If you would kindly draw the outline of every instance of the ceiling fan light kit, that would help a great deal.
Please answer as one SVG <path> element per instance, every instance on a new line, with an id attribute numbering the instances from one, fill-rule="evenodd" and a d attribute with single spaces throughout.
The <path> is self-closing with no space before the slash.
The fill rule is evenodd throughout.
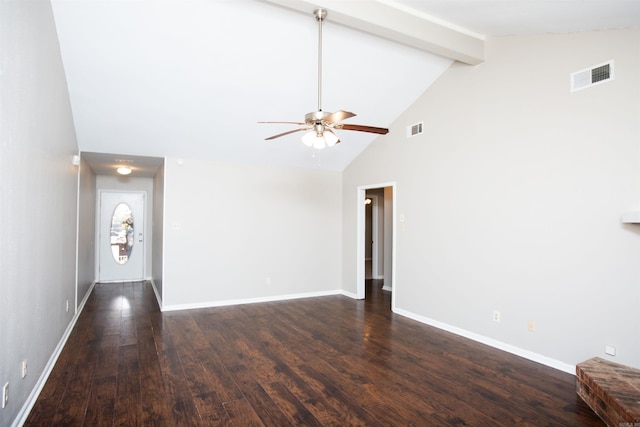
<path id="1" fill-rule="evenodd" d="M 337 136 L 334 132 L 329 129 L 325 129 L 324 131 L 319 132 L 315 131 L 311 131 L 305 134 L 302 138 L 303 143 L 307 146 L 316 149 L 322 149 L 326 147 L 331 147 L 340 142 Z"/>
<path id="2" fill-rule="evenodd" d="M 356 115 L 348 111 L 340 110 L 333 113 L 324 112 L 321 107 L 322 93 L 322 24 L 327 15 L 327 11 L 323 9 L 315 9 L 314 16 L 318 22 L 318 110 L 314 112 L 306 113 L 304 122 L 258 122 L 263 123 L 296 124 L 302 127 L 265 138 L 267 140 L 275 139 L 293 133 L 303 131 L 308 131 L 302 138 L 304 144 L 315 149 L 322 149 L 326 147 L 332 147 L 341 141 L 332 129 L 338 129 L 374 133 L 383 135 L 388 133 L 388 129 L 370 126 L 344 124 L 340 122 Z"/>

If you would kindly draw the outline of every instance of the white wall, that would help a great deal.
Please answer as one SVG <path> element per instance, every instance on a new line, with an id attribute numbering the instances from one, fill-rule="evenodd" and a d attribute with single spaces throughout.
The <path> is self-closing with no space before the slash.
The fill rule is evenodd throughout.
<path id="1" fill-rule="evenodd" d="M 385 187 L 383 195 L 384 204 L 383 209 L 384 224 L 383 229 L 384 250 L 383 259 L 384 265 L 383 270 L 384 282 L 383 289 L 391 291 L 393 287 L 393 221 L 394 223 L 393 214 L 393 187 Z"/>
<path id="2" fill-rule="evenodd" d="M 373 197 L 372 199 L 372 203 L 365 205 L 365 260 L 372 261 L 373 251 L 373 237 L 374 233 L 373 226 Z M 365 197 L 371 197 L 368 193 Z M 378 272 L 372 272 L 374 275 Z"/>
<path id="3" fill-rule="evenodd" d="M 211 162 L 197 159 L 184 159 L 181 166 L 176 159 L 167 158 L 165 166 L 165 221 L 163 303 L 164 309 L 223 304 L 231 302 L 340 291 L 341 260 L 341 173 L 333 172 Z"/>
<path id="4" fill-rule="evenodd" d="M 389 180 L 397 182 L 397 213 L 406 219 L 398 228 L 395 294 L 397 311 L 532 356 L 567 371 L 584 359 L 604 355 L 605 344 L 617 346 L 615 361 L 640 368 L 640 322 L 637 315 L 640 304 L 640 225 L 622 225 L 619 217 L 624 211 L 640 207 L 640 80 L 640 33 L 636 31 L 604 31 L 566 35 L 490 38 L 487 42 L 487 63 L 476 66 L 453 65 L 423 96 L 393 124 L 390 134 L 376 141 L 346 169 L 343 177 L 344 241 L 344 290 L 355 291 L 355 187 Z M 613 59 L 615 63 L 615 81 L 574 93 L 569 90 L 569 73 Z M 424 119 L 425 134 L 407 140 L 405 126 Z M 501 311 L 502 321 L 498 324 L 491 319 L 493 310 Z M 536 321 L 536 332 L 527 331 L 528 319 Z"/>
<path id="5" fill-rule="evenodd" d="M 65 78 L 50 3 L 45 1 L 1 1 L 0 6 L 0 105 L 0 280 L 0 386 L 9 381 L 9 405 L 0 411 L 0 426 L 8 426 L 16 419 L 39 379 L 73 317 L 76 283 L 77 167 L 72 165 L 71 159 L 78 151 Z M 28 374 L 23 380 L 20 376 L 22 359 L 28 359 Z M 66 311 L 67 299 L 72 308 Z"/>
<path id="6" fill-rule="evenodd" d="M 152 242 L 152 277 L 160 306 L 163 293 L 163 267 L 164 263 L 163 259 L 164 253 L 164 228 L 165 224 L 164 219 L 164 162 L 154 175 L 153 183 Z"/>
<path id="7" fill-rule="evenodd" d="M 96 279 L 95 273 L 96 269 L 96 209 L 97 205 L 96 198 L 96 175 L 85 160 L 81 160 L 79 168 L 79 179 L 78 186 L 79 190 L 78 205 L 78 251 L 77 274 L 78 278 L 77 293 L 77 304 L 79 305 Z"/>

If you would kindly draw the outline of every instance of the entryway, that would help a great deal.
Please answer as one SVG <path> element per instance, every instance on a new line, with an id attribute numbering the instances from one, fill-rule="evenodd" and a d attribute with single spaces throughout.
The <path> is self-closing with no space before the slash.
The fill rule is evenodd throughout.
<path id="1" fill-rule="evenodd" d="M 100 194 L 99 247 L 99 256 L 98 277 L 100 282 L 140 280 L 144 278 L 144 229 L 146 194 L 145 192 L 134 191 L 128 192 L 101 190 Z"/>

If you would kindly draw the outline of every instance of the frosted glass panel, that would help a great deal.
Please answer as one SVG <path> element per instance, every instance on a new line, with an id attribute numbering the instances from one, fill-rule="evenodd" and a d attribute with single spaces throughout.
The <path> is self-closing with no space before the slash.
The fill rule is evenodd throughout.
<path id="1" fill-rule="evenodd" d="M 110 234 L 110 239 L 112 254 L 115 261 L 119 264 L 125 264 L 129 259 L 132 252 L 134 241 L 134 220 L 131 209 L 126 203 L 120 203 L 115 208 L 111 223 Z"/>

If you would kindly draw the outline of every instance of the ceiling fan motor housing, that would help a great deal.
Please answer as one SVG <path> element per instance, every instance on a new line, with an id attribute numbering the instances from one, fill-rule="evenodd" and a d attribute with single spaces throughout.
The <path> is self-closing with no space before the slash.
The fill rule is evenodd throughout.
<path id="1" fill-rule="evenodd" d="M 321 111 L 317 111 L 315 112 L 311 112 L 306 114 L 305 117 L 305 121 L 308 125 L 312 125 L 322 121 L 332 113 L 330 113 L 325 112 Z"/>

